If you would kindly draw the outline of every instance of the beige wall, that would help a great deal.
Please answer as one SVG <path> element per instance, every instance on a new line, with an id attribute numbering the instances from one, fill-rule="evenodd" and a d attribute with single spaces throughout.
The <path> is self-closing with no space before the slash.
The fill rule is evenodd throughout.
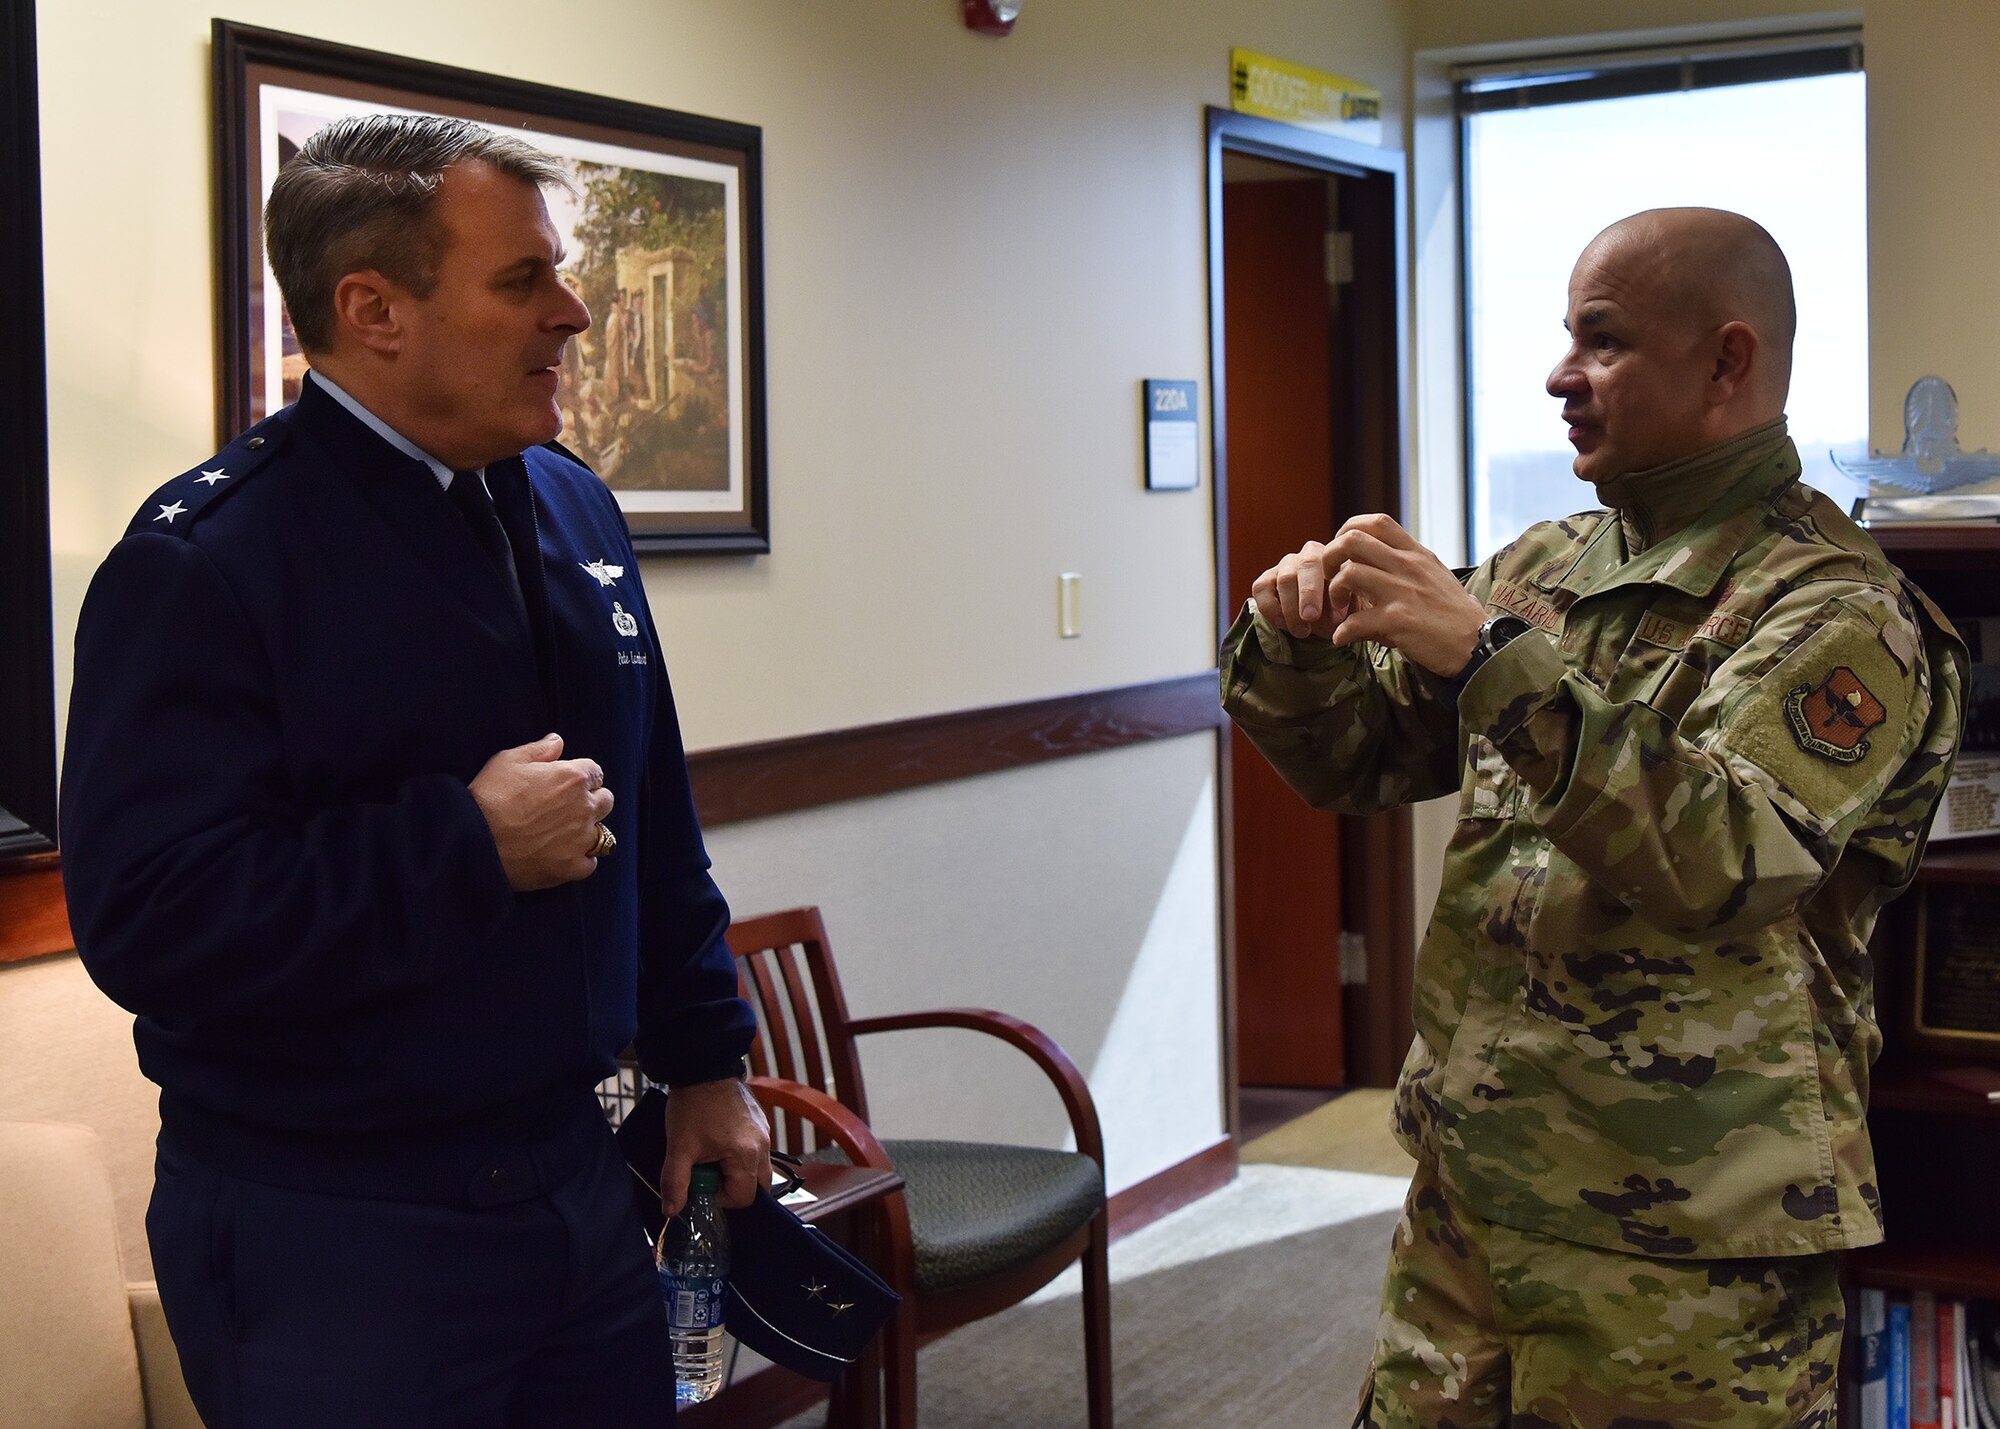
<path id="1" fill-rule="evenodd" d="M 1954 386 L 1961 403 L 1961 444 L 2000 450 L 2000 254 L 1993 237 L 2000 220 L 2000 98 L 1993 81 L 1993 64 L 2000 55 L 2000 9 L 1982 0 L 1869 0 L 1865 11 L 1868 78 L 1870 409 L 1873 445 L 1896 451 L 1903 441 L 1902 403 L 1912 381 L 1930 372 L 1942 375 Z"/>

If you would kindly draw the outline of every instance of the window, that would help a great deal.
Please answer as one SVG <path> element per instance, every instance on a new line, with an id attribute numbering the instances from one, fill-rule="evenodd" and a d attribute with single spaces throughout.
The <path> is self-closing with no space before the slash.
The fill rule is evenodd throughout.
<path id="1" fill-rule="evenodd" d="M 1843 34 L 1668 54 L 1656 51 L 1545 62 L 1537 66 L 1467 66 L 1456 73 L 1464 184 L 1464 262 L 1468 539 L 1473 559 L 1483 559 L 1532 523 L 1595 506 L 1595 492 L 1573 475 L 1558 404 L 1542 385 L 1566 346 L 1562 323 L 1571 266 L 1588 241 L 1611 222 L 1642 209 L 1688 205 L 1734 209 L 1765 225 L 1785 252 L 1793 272 L 1800 317 L 1788 414 L 1807 480 L 1846 506 L 1861 490 L 1831 465 L 1829 448 L 1859 449 L 1867 439 L 1864 81 L 1856 38 Z"/>

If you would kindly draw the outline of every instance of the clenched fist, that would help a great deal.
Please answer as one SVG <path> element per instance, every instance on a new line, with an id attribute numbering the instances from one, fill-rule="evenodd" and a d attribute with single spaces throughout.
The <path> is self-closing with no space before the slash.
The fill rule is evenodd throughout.
<path id="1" fill-rule="evenodd" d="M 595 871 L 597 860 L 589 855 L 597 840 L 597 824 L 611 813 L 615 797 L 604 787 L 602 769 L 593 759 L 562 759 L 563 740 L 552 733 L 531 744 L 503 750 L 489 759 L 468 787 L 487 822 L 511 886 L 519 893 L 539 890 L 582 879 Z"/>

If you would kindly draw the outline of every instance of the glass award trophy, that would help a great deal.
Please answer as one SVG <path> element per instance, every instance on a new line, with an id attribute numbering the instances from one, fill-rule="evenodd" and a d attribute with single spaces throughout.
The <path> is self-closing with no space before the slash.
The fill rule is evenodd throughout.
<path id="1" fill-rule="evenodd" d="M 1830 453 L 1836 468 L 1866 483 L 1868 495 L 1856 501 L 1853 516 L 1864 524 L 1896 522 L 2000 523 L 2000 457 L 1986 451 L 1963 452 L 1958 441 L 1958 401 L 1952 387 L 1940 377 L 1930 374 L 1914 382 L 1904 403 L 1906 438 L 1900 455 L 1879 453 L 1858 459 Z"/>

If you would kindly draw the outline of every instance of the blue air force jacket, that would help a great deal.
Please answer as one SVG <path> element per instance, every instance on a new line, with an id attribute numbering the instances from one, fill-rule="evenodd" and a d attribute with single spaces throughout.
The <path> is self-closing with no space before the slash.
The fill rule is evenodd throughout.
<path id="1" fill-rule="evenodd" d="M 634 1036 L 647 1074 L 672 1085 L 732 1075 L 753 1031 L 724 939 L 729 912 L 709 875 L 664 664 L 620 511 L 600 480 L 564 454 L 541 448 L 487 469 L 488 482 L 518 552 L 526 619 L 428 467 L 397 452 L 308 379 L 304 396 L 147 501 L 93 580 L 79 619 L 61 814 L 65 880 L 79 953 L 98 985 L 136 1017 L 141 1068 L 161 1086 L 165 1132 L 216 1165 L 256 1179 L 325 1185 L 334 1167 L 354 1162 L 358 1179 L 450 1182 L 488 1146 L 546 1130 L 573 1115 Z M 492 754 L 553 732 L 604 768 L 619 849 L 588 878 L 544 892 L 513 893 L 468 784 Z"/>

